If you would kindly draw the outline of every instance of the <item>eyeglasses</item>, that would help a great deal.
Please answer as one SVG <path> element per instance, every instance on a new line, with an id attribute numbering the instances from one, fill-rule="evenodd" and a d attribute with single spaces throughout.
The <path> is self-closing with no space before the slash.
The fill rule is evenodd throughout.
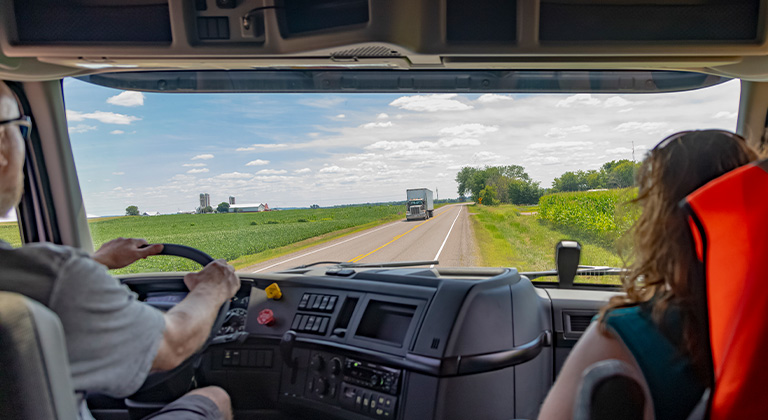
<path id="1" fill-rule="evenodd" d="M 0 125 L 13 125 L 17 126 L 23 138 L 28 142 L 32 127 L 31 118 L 25 115 L 21 115 L 20 117 L 13 119 L 8 120 L 0 121 Z"/>
<path id="2" fill-rule="evenodd" d="M 664 149 L 666 147 L 670 144 L 679 139 L 687 135 L 694 133 L 714 133 L 721 134 L 733 139 L 746 143 L 746 140 L 741 136 L 732 132 L 726 130 L 712 129 L 707 130 L 692 130 L 682 131 L 671 135 L 659 142 L 651 151 L 652 152 Z"/>

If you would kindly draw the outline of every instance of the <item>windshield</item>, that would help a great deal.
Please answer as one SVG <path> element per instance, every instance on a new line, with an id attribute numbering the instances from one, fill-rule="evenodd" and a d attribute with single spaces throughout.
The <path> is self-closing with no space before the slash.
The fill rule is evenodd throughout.
<path id="1" fill-rule="evenodd" d="M 739 91 L 738 80 L 688 92 L 641 94 L 559 94 L 225 93 L 147 93 L 115 90 L 68 78 L 63 84 L 71 143 L 95 247 L 117 236 L 143 237 L 152 242 L 178 243 L 198 248 L 247 272 L 274 271 L 317 261 L 368 262 L 439 260 L 441 266 L 508 266 L 527 272 L 554 269 L 554 244 L 565 238 L 582 243 L 582 265 L 622 267 L 623 234 L 631 225 L 639 210 L 624 204 L 635 196 L 634 173 L 645 152 L 666 135 L 684 129 L 715 128 L 735 130 Z M 194 269 L 194 263 L 157 256 L 140 262 L 124 272 Z M 425 206 L 418 220 L 403 207 L 407 203 Z M 583 281 L 606 281 L 598 277 Z"/>

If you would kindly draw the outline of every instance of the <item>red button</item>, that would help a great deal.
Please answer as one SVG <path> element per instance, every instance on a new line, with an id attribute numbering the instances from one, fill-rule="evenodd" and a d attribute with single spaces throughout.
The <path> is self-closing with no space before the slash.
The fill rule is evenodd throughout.
<path id="1" fill-rule="evenodd" d="M 269 309 L 263 309 L 259 314 L 257 318 L 257 322 L 262 325 L 269 326 L 273 325 L 276 320 L 274 316 L 273 311 Z"/>

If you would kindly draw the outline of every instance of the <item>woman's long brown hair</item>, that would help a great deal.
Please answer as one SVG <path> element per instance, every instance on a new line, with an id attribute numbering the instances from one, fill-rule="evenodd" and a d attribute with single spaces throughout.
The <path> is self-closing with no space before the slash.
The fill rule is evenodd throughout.
<path id="1" fill-rule="evenodd" d="M 638 197 L 633 202 L 641 207 L 641 214 L 630 231 L 633 245 L 631 258 L 621 279 L 626 295 L 613 297 L 600 313 L 601 331 L 606 332 L 606 313 L 613 309 L 646 303 L 652 307 L 652 319 L 660 327 L 667 307 L 674 305 L 681 310 L 683 334 L 679 350 L 690 359 L 702 380 L 709 382 L 711 377 L 711 358 L 708 341 L 705 295 L 696 292 L 704 288 L 702 276 L 688 224 L 687 213 L 678 205 L 686 196 L 708 182 L 757 158 L 756 154 L 742 138 L 732 133 L 718 130 L 704 130 L 678 133 L 668 137 L 650 151 L 637 172 Z"/>

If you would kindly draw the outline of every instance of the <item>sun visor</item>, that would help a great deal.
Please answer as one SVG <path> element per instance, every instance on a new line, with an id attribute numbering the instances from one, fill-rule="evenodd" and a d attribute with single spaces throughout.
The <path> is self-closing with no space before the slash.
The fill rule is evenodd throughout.
<path id="1" fill-rule="evenodd" d="M 768 272 L 763 264 L 768 254 L 768 159 L 736 169 L 711 182 L 689 195 L 681 204 L 690 210 L 690 223 L 699 256 L 704 264 L 706 274 L 711 346 L 715 376 L 715 390 L 712 402 L 711 419 L 760 418 L 764 416 L 766 405 L 764 398 L 764 376 L 768 369 L 768 359 L 763 352 L 768 346 Z"/>

